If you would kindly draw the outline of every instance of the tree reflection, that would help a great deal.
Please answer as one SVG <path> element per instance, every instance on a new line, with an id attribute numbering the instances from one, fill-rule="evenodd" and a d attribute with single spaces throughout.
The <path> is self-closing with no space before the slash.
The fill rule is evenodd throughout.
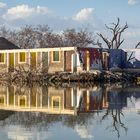
<path id="1" fill-rule="evenodd" d="M 12 125 L 17 126 L 19 125 L 27 129 L 31 129 L 36 127 L 40 130 L 41 129 L 47 130 L 55 124 L 60 123 L 65 126 L 74 129 L 78 133 L 85 131 L 85 135 L 86 134 L 90 136 L 86 138 L 93 137 L 88 133 L 91 127 L 92 127 L 91 131 L 93 131 L 94 121 L 97 125 L 100 120 L 101 123 L 106 121 L 107 118 L 111 122 L 107 127 L 105 126 L 107 130 L 110 130 L 116 133 L 119 139 L 121 135 L 121 130 L 123 130 L 126 134 L 128 130 L 124 122 L 124 114 L 123 109 L 126 108 L 128 109 L 128 99 L 134 109 L 137 101 L 137 109 L 139 104 L 140 94 L 140 88 L 128 87 L 123 86 L 119 84 L 109 85 L 102 85 L 102 88 L 98 85 L 91 86 L 86 84 L 82 86 L 77 85 L 73 83 L 74 85 L 68 85 L 62 88 L 58 87 L 50 87 L 46 86 L 42 87 L 26 87 L 28 88 L 20 87 L 15 87 L 1 88 L 1 102 L 5 99 L 5 103 L 13 99 L 13 104 L 5 104 L 7 105 L 1 103 L 1 108 L 4 107 L 10 108 L 14 110 L 17 106 L 20 109 L 19 112 L 16 112 L 6 118 L 6 119 L 2 120 L 2 125 Z M 27 106 L 19 106 L 18 102 L 22 101 L 22 97 L 26 97 Z M 59 97 L 60 99 L 59 108 L 54 108 L 53 104 L 56 98 Z M 50 110 L 52 114 L 49 114 L 47 109 L 51 109 Z M 24 109 L 29 112 L 21 112 Z M 65 108 L 66 112 L 61 113 Z M 35 112 L 31 111 L 33 108 Z M 72 114 L 68 113 L 72 111 Z M 77 111 L 77 113 L 74 112 Z"/>
<path id="2" fill-rule="evenodd" d="M 123 110 L 117 109 L 113 109 L 109 110 L 108 108 L 108 111 L 107 109 L 105 114 L 101 119 L 101 121 L 105 120 L 106 117 L 110 115 L 112 118 L 112 125 L 107 127 L 107 129 L 112 128 L 114 129 L 112 130 L 117 132 L 118 139 L 120 136 L 120 127 L 124 129 L 127 134 L 127 132 L 128 128 L 127 128 L 123 122 L 122 123 L 121 117 L 124 117 L 124 115 L 122 111 Z"/>
<path id="3" fill-rule="evenodd" d="M 103 86 L 103 93 L 104 95 L 102 96 L 106 97 L 107 96 L 109 101 L 108 101 L 110 105 L 105 111 L 105 114 L 102 116 L 101 121 L 101 122 L 107 118 L 109 116 L 111 116 L 112 120 L 112 122 L 111 126 L 108 126 L 107 129 L 114 129 L 111 131 L 115 132 L 113 131 L 117 132 L 118 140 L 120 137 L 120 128 L 123 128 L 126 133 L 127 133 L 128 128 L 125 125 L 122 121 L 122 117 L 124 117 L 124 115 L 122 109 L 125 104 L 125 99 L 127 99 L 123 96 L 122 95 L 123 89 L 116 85 L 112 85 L 112 88 L 111 86 L 107 87 Z M 110 104 L 112 103 L 113 105 Z"/>

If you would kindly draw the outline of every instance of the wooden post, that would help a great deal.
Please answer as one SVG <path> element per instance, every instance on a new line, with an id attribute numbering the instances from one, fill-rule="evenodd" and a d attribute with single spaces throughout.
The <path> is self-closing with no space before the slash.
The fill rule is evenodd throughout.
<path id="1" fill-rule="evenodd" d="M 88 89 L 87 92 L 87 107 L 86 105 L 87 111 L 89 110 L 90 98 L 90 94 Z"/>
<path id="2" fill-rule="evenodd" d="M 90 69 L 90 56 L 89 51 L 86 51 L 87 61 L 87 71 L 91 70 Z"/>

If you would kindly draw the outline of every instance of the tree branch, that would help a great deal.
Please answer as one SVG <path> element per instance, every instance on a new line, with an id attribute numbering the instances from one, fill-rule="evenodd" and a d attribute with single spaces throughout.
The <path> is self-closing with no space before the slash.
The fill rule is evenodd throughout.
<path id="1" fill-rule="evenodd" d="M 97 32 L 97 36 L 98 34 L 103 40 L 105 42 L 109 49 L 111 49 L 111 45 L 107 38 L 106 38 L 100 33 L 99 35 Z"/>

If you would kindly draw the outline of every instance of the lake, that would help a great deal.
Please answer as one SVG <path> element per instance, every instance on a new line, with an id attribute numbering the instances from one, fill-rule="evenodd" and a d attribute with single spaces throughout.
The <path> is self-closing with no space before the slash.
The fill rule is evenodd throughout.
<path id="1" fill-rule="evenodd" d="M 74 83 L 70 85 L 64 83 L 63 86 L 41 86 L 35 85 L 31 87 L 24 86 L 6 85 L 0 85 L 0 139 L 3 140 L 119 140 L 140 140 L 140 135 L 139 131 L 140 127 L 140 86 L 138 85 L 120 84 L 122 83 L 99 85 L 83 85 Z"/>

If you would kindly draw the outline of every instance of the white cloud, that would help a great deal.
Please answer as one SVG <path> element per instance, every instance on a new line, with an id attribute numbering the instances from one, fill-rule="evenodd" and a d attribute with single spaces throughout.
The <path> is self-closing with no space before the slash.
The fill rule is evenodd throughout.
<path id="1" fill-rule="evenodd" d="M 0 15 L 0 24 L 7 24 L 9 27 L 14 28 L 19 28 L 24 26 L 25 25 L 36 25 L 40 24 L 42 25 L 46 24 L 55 31 L 59 31 L 57 32 L 64 30 L 68 28 L 76 28 L 76 29 L 85 27 L 85 28 L 97 30 L 102 29 L 100 28 L 105 26 L 104 25 L 101 20 L 94 16 L 94 8 L 86 8 L 79 10 L 79 15 L 77 11 L 77 17 L 75 14 L 75 18 L 74 20 L 74 16 L 70 17 L 66 17 L 64 18 L 53 14 L 55 14 L 56 13 L 52 13 L 47 7 L 39 6 L 31 6 L 23 4 L 22 5 L 18 5 L 14 7 L 10 7 L 1 17 Z"/>
<path id="2" fill-rule="evenodd" d="M 138 3 L 138 0 L 128 0 L 128 4 L 130 5 L 134 5 Z"/>
<path id="3" fill-rule="evenodd" d="M 95 9 L 93 8 L 83 8 L 85 9 L 81 9 L 76 15 L 73 19 L 79 21 L 85 20 L 89 19 L 89 18 L 92 14 Z"/>
<path id="4" fill-rule="evenodd" d="M 2 8 L 6 6 L 6 3 L 0 2 L 0 8 Z"/>
<path id="5" fill-rule="evenodd" d="M 48 14 L 49 12 L 48 8 L 47 7 L 37 6 L 36 11 L 38 14 Z"/>
<path id="6" fill-rule="evenodd" d="M 84 126 L 86 125 L 75 125 L 75 129 L 74 127 L 75 130 L 82 139 L 94 139 L 94 136 L 91 134 L 90 134 L 93 128 L 90 124 L 88 125 L 89 127 Z"/>
<path id="7" fill-rule="evenodd" d="M 9 20 L 24 19 L 34 15 L 42 14 L 43 15 L 49 13 L 49 11 L 47 7 L 38 6 L 36 7 L 30 7 L 27 5 L 22 4 L 24 5 L 19 5 L 15 7 L 13 7 L 9 9 L 8 10 L 6 14 L 4 15 L 3 16 L 4 19 Z"/>

